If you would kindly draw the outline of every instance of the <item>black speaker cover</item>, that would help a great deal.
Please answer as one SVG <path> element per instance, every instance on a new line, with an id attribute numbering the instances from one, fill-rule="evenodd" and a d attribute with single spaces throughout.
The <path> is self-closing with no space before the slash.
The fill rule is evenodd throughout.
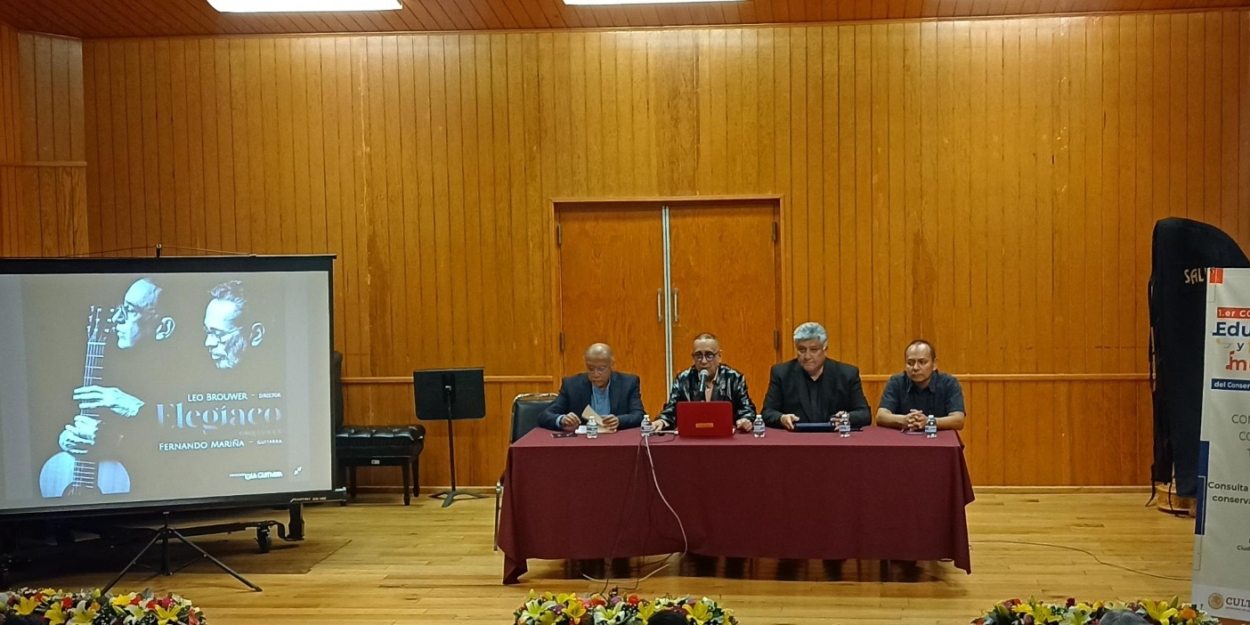
<path id="1" fill-rule="evenodd" d="M 1149 286 L 1149 304 L 1152 344 L 1151 357 L 1153 380 L 1154 442 L 1153 482 L 1166 483 L 1175 478 L 1179 496 L 1194 497 L 1197 491 L 1197 471 L 1202 409 L 1207 273 L 1208 268 L 1248 268 L 1250 262 L 1235 241 L 1220 229 L 1200 222 L 1179 218 L 1167 218 L 1156 223 L 1152 239 L 1152 271 Z"/>

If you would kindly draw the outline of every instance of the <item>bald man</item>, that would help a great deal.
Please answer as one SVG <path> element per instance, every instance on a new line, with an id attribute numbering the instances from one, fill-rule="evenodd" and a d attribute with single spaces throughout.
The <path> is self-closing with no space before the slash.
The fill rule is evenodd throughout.
<path id="1" fill-rule="evenodd" d="M 543 414 L 542 425 L 549 430 L 575 431 L 584 421 L 581 415 L 588 405 L 602 417 L 606 432 L 639 427 L 645 415 L 640 394 L 640 380 L 638 376 L 614 371 L 614 359 L 612 351 L 608 345 L 598 343 L 590 346 L 586 351 L 584 357 L 586 372 L 563 379 L 557 398 Z"/>
<path id="2" fill-rule="evenodd" d="M 164 314 L 167 304 L 162 297 L 163 287 L 154 278 L 144 277 L 132 283 L 110 319 L 117 348 L 129 352 L 144 351 L 156 362 L 150 351 L 153 344 L 169 339 L 174 332 L 176 323 L 173 318 Z M 73 400 L 78 403 L 82 414 L 65 427 L 58 440 L 61 450 L 75 454 L 87 453 L 83 446 L 95 444 L 95 432 L 100 420 L 86 415 L 102 410 L 130 419 L 136 417 L 147 403 L 143 400 L 118 387 L 106 387 L 92 384 L 73 390 Z"/>

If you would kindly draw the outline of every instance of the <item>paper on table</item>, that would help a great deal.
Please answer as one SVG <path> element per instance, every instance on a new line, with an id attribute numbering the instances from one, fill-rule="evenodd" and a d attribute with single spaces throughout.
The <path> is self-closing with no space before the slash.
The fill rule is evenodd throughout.
<path id="1" fill-rule="evenodd" d="M 615 433 L 616 429 L 611 429 L 604 425 L 603 418 L 589 405 L 582 411 L 582 417 L 588 422 L 593 420 L 599 425 L 599 434 L 608 434 Z"/>

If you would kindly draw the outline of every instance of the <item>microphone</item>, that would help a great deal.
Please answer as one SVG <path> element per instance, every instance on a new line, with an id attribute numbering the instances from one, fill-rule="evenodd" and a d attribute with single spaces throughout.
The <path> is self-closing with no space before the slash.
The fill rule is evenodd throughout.
<path id="1" fill-rule="evenodd" d="M 708 374 L 707 370 L 700 370 L 699 375 L 699 387 L 700 395 L 703 395 L 706 391 L 706 389 Z"/>

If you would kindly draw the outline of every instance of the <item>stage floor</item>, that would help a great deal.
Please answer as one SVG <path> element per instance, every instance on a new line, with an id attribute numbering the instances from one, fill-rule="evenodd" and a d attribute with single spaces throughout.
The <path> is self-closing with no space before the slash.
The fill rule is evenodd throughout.
<path id="1" fill-rule="evenodd" d="M 918 582 L 882 581 L 879 563 L 847 561 L 842 568 L 842 581 L 830 582 L 820 561 L 781 566 L 774 560 L 750 561 L 740 570 L 726 570 L 726 563 L 669 558 L 669 566 L 648 580 L 612 580 L 611 586 L 650 596 L 666 593 L 711 596 L 736 611 L 741 624 L 965 624 L 998 601 L 1009 597 L 1100 600 L 1189 598 L 1193 522 L 1145 507 L 1146 493 L 1005 494 L 980 492 L 968 511 L 974 574 L 966 575 L 948 563 L 925 563 Z M 305 512 L 307 540 L 300 544 L 275 542 L 271 553 L 259 554 L 252 532 L 197 539 L 200 544 L 266 590 L 257 594 L 203 563 L 170 577 L 129 574 L 117 587 L 181 593 L 201 605 L 213 625 L 274 625 L 323 622 L 336 624 L 449 623 L 507 624 L 529 590 L 589 592 L 604 586 L 581 578 L 564 562 L 531 561 L 530 572 L 518 587 L 501 586 L 502 554 L 491 550 L 493 500 L 459 501 L 448 510 L 426 497 L 405 508 L 397 495 L 371 495 L 350 506 L 313 506 Z M 23 585 L 77 588 L 104 585 L 112 576 L 102 569 L 97 573 L 47 579 L 18 578 Z M 655 571 L 663 557 L 631 562 L 634 577 Z M 285 520 L 285 514 L 261 512 L 243 518 Z M 121 553 L 119 569 L 133 554 Z"/>

